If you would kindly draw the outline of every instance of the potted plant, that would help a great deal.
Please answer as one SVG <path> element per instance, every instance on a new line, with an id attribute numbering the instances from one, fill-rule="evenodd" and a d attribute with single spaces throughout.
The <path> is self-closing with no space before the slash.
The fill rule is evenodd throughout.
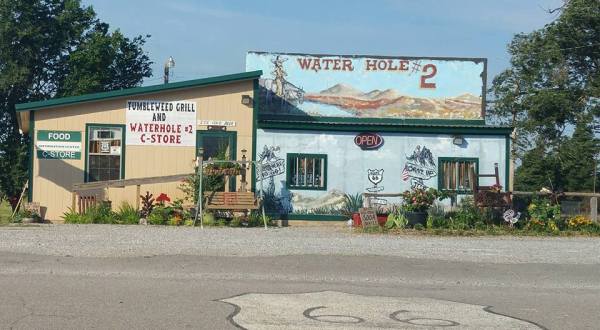
<path id="1" fill-rule="evenodd" d="M 361 226 L 360 216 L 358 212 L 363 205 L 363 199 L 361 193 L 354 194 L 356 195 L 345 194 L 344 198 L 344 202 L 341 211 L 342 214 L 352 220 L 354 226 Z"/>
<path id="2" fill-rule="evenodd" d="M 402 195 L 403 201 L 402 210 L 409 226 L 413 227 L 417 224 L 426 225 L 428 213 L 427 214 L 428 209 L 432 206 L 436 199 L 442 200 L 447 197 L 445 194 L 433 188 L 426 189 L 420 188 L 415 188 L 409 191 L 405 191 Z"/>
<path id="3" fill-rule="evenodd" d="M 21 223 L 31 223 L 38 222 L 41 218 L 39 214 L 34 210 L 30 209 L 23 209 L 23 210 L 19 212 L 19 218 L 21 219 Z"/>

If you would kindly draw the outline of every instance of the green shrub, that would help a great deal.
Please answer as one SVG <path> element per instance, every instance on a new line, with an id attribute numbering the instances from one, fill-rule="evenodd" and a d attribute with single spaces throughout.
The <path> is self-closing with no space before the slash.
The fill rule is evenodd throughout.
<path id="1" fill-rule="evenodd" d="M 70 224 L 76 224 L 81 223 L 82 217 L 80 214 L 71 208 L 68 208 L 67 212 L 63 213 L 62 217 L 65 223 Z"/>
<path id="2" fill-rule="evenodd" d="M 117 223 L 122 224 L 139 224 L 140 217 L 138 212 L 130 203 L 124 202 L 120 205 L 119 209 L 116 213 L 116 217 Z"/>
<path id="3" fill-rule="evenodd" d="M 148 219 L 148 224 L 155 225 L 162 225 L 166 224 L 168 218 L 168 214 L 163 207 L 155 207 L 152 211 L 148 216 L 147 221 Z"/>
<path id="4" fill-rule="evenodd" d="M 358 212 L 359 209 L 363 207 L 363 197 L 361 193 L 354 194 L 356 195 L 346 194 L 344 196 L 344 202 L 342 207 L 340 211 L 344 216 L 351 217 L 352 214 Z"/>
<path id="5" fill-rule="evenodd" d="M 203 225 L 210 226 L 214 226 L 216 223 L 214 214 L 212 213 L 206 212 L 208 213 L 204 213 L 203 216 L 202 220 Z"/>
<path id="6" fill-rule="evenodd" d="M 407 219 L 402 212 L 401 212 L 396 211 L 389 214 L 387 220 L 385 224 L 385 228 L 388 229 L 404 229 L 408 223 Z"/>
<path id="7" fill-rule="evenodd" d="M 168 221 L 168 224 L 172 226 L 178 226 L 182 225 L 184 221 L 183 218 L 177 215 L 175 216 L 171 216 Z"/>
<path id="8" fill-rule="evenodd" d="M 231 227 L 241 227 L 243 221 L 241 217 L 234 216 L 229 225 Z"/>
<path id="9" fill-rule="evenodd" d="M 414 229 L 420 231 L 424 230 L 426 228 L 420 223 L 418 223 L 414 225 Z"/>
<path id="10" fill-rule="evenodd" d="M 192 219 L 188 219 L 184 220 L 184 226 L 186 226 L 193 227 L 194 225 L 194 220 Z"/>
<path id="11" fill-rule="evenodd" d="M 554 204 L 547 198 L 543 198 L 535 197 L 527 209 L 530 217 L 525 228 L 529 230 L 541 232 L 548 232 L 555 233 L 559 232 L 559 225 L 562 221 L 560 217 L 561 212 L 559 204 Z"/>
<path id="12" fill-rule="evenodd" d="M 445 228 L 449 225 L 446 219 L 446 216 L 443 205 L 439 204 L 440 203 L 436 203 L 428 210 L 428 214 L 427 227 L 430 228 Z"/>
<path id="13" fill-rule="evenodd" d="M 478 207 L 476 207 L 474 203 L 473 198 L 469 197 L 465 197 L 459 205 L 458 209 L 454 212 L 448 214 L 448 228 L 453 229 L 459 230 L 463 230 L 475 228 L 475 224 L 480 222 L 485 224 L 485 218 L 483 214 Z"/>

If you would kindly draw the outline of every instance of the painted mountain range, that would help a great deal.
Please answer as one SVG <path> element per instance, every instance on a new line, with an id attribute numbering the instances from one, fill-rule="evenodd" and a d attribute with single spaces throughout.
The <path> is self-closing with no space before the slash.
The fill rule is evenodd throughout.
<path id="1" fill-rule="evenodd" d="M 393 89 L 375 90 L 365 93 L 345 84 L 336 84 L 330 88 L 323 90 L 318 93 L 306 93 L 303 101 L 332 105 L 349 112 L 358 117 L 385 117 L 408 118 L 477 119 L 481 117 L 481 97 L 466 93 L 455 97 L 439 99 L 422 98 L 403 95 Z"/>

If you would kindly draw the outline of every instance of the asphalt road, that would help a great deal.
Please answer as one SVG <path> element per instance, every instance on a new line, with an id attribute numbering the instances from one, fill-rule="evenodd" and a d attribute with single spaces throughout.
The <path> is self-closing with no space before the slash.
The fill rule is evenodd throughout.
<path id="1" fill-rule="evenodd" d="M 253 329 L 348 329 L 359 328 L 458 329 L 507 328 L 595 329 L 600 322 L 600 264 L 594 258 L 600 255 L 597 239 L 460 238 L 386 237 L 350 234 L 346 231 L 325 229 L 281 229 L 268 231 L 218 230 L 206 231 L 134 227 L 121 229 L 111 226 L 53 227 L 34 228 L 0 228 L 0 329 L 233 329 L 241 327 Z M 316 253 L 302 242 L 325 244 L 323 237 L 330 237 L 329 242 L 348 239 L 355 248 L 369 251 L 373 244 L 391 247 L 373 254 L 342 253 L 334 248 Z M 296 253 L 251 253 L 272 242 L 279 243 L 283 251 L 292 244 Z M 123 240 L 122 235 L 134 235 L 137 243 L 117 251 L 112 240 Z M 179 246 L 194 243 L 214 249 L 191 249 L 189 254 L 180 253 Z M 506 251 L 490 252 L 494 243 L 501 247 L 512 246 L 513 260 Z M 398 242 L 411 243 L 406 248 L 408 257 L 402 256 Z M 56 253 L 61 245 L 71 247 L 71 253 Z M 154 240 L 158 236 L 166 247 L 160 252 Z M 582 256 L 581 263 L 571 255 L 577 248 Z M 225 232 L 231 236 L 229 240 L 216 239 Z M 290 243 L 286 242 L 287 237 L 302 237 Z M 113 235 L 99 239 L 108 229 Z M 455 254 L 445 250 L 460 247 Z M 447 258 L 448 254 L 463 256 Z"/>

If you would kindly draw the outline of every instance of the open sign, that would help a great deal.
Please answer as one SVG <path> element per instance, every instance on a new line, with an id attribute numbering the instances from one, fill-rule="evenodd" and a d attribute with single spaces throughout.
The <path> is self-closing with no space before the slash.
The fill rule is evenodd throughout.
<path id="1" fill-rule="evenodd" d="M 355 144 L 363 150 L 374 150 L 380 148 L 384 142 L 383 137 L 376 133 L 359 133 L 354 139 Z"/>

